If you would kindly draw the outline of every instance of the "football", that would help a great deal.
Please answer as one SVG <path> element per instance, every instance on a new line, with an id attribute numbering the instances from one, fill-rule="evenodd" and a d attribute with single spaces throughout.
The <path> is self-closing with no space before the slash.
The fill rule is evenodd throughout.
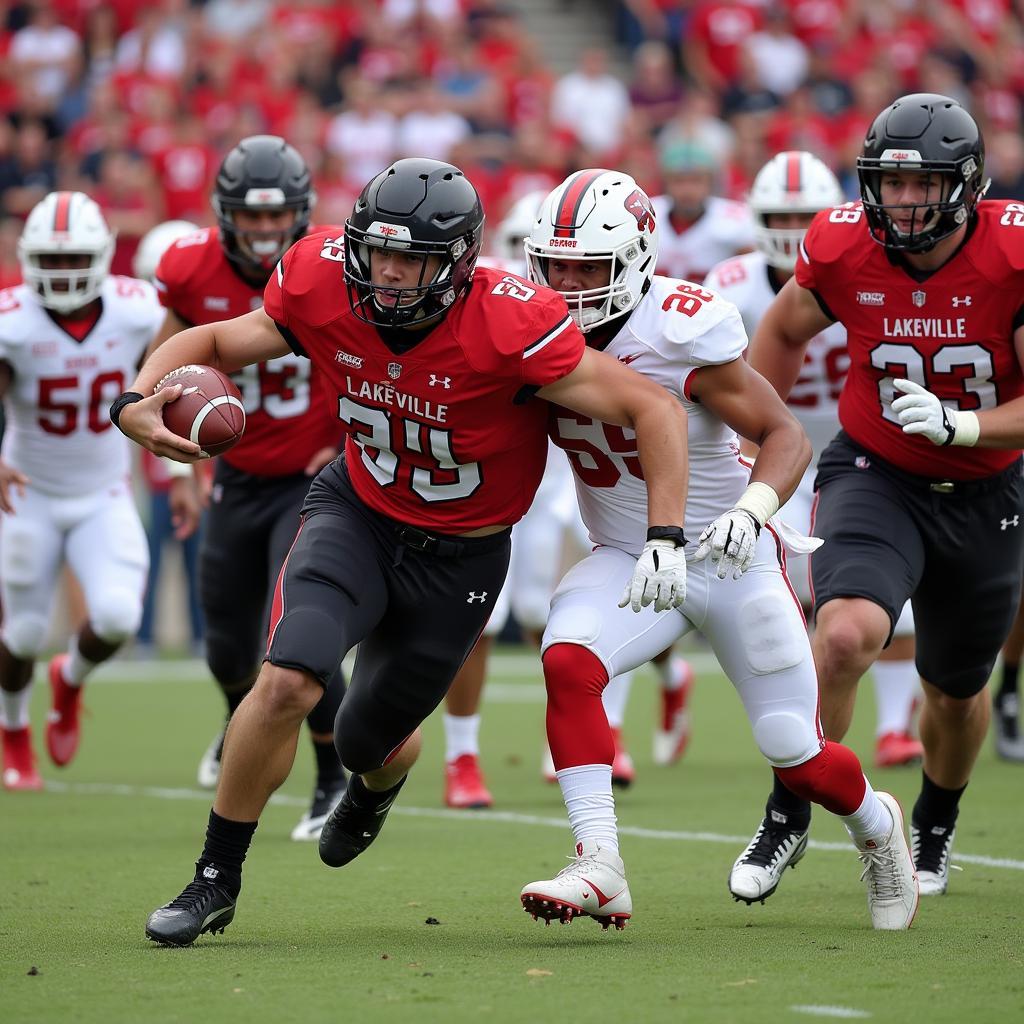
<path id="1" fill-rule="evenodd" d="M 163 421 L 169 430 L 198 444 L 206 455 L 215 456 L 227 451 L 241 438 L 245 427 L 245 413 L 239 390 L 227 375 L 212 367 L 201 365 L 186 365 L 172 371 L 162 378 L 154 391 L 179 384 L 183 385 L 183 390 L 177 399 L 163 406 Z"/>

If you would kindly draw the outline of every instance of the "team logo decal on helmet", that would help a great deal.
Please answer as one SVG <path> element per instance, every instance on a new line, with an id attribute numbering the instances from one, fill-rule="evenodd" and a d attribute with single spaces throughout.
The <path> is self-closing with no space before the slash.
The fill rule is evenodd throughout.
<path id="1" fill-rule="evenodd" d="M 549 265 L 554 259 L 608 265 L 607 284 L 582 291 L 563 292 L 571 314 L 584 333 L 632 310 L 651 286 L 657 255 L 657 226 L 649 198 L 629 174 L 601 169 L 586 169 L 575 173 L 546 197 L 525 245 L 530 279 L 549 286 Z"/>

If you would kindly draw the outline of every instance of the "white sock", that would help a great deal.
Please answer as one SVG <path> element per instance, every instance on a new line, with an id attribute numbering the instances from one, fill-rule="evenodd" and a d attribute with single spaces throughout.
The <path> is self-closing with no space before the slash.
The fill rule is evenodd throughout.
<path id="1" fill-rule="evenodd" d="M 855 844 L 863 848 L 867 841 L 882 843 L 888 840 L 892 832 L 894 822 L 891 814 L 881 802 L 868 783 L 860 808 L 851 815 L 843 816 L 842 820 Z"/>
<path id="2" fill-rule="evenodd" d="M 912 704 L 919 690 L 919 679 L 914 659 L 895 661 L 876 661 L 872 667 L 877 709 L 876 737 L 891 732 L 906 732 L 910 729 Z"/>
<path id="3" fill-rule="evenodd" d="M 613 677 L 605 687 L 602 694 L 602 702 L 609 725 L 614 729 L 621 729 L 623 723 L 634 672 L 630 670 Z"/>
<path id="4" fill-rule="evenodd" d="M 576 843 L 592 840 L 604 849 L 608 849 L 618 855 L 618 841 L 610 765 L 592 764 L 563 769 L 556 774 L 563 796 Z"/>
<path id="5" fill-rule="evenodd" d="M 0 725 L 10 730 L 23 729 L 29 725 L 29 705 L 32 688 L 32 680 L 22 690 L 15 692 L 0 690 Z"/>
<path id="6" fill-rule="evenodd" d="M 78 634 L 71 638 L 68 649 L 68 657 L 63 670 L 63 677 L 68 686 L 75 688 L 80 687 L 84 682 L 89 673 L 95 669 L 98 663 L 92 662 L 87 659 L 81 654 L 78 644 Z"/>
<path id="7" fill-rule="evenodd" d="M 480 715 L 460 716 L 453 716 L 445 713 L 443 717 L 446 743 L 446 761 L 451 762 L 466 754 L 478 755 L 479 751 L 478 739 L 480 723 Z"/>
<path id="8" fill-rule="evenodd" d="M 654 663 L 658 671 L 662 688 L 670 692 L 681 689 L 687 675 L 685 668 L 686 662 L 682 657 L 673 654 L 662 663 Z"/>

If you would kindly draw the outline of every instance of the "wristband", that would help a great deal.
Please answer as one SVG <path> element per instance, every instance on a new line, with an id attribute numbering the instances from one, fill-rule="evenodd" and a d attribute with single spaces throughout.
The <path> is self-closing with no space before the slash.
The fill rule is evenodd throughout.
<path id="1" fill-rule="evenodd" d="M 769 485 L 759 482 L 751 482 L 734 507 L 747 512 L 753 517 L 759 528 L 763 527 L 767 520 L 778 511 L 780 504 L 777 492 Z"/>
<path id="2" fill-rule="evenodd" d="M 190 478 L 194 476 L 192 463 L 185 463 L 166 457 L 160 457 L 160 460 L 164 465 L 170 479 L 186 478 Z"/>
<path id="3" fill-rule="evenodd" d="M 952 429 L 952 433 L 948 440 L 942 445 L 971 446 L 976 445 L 979 438 L 980 430 L 977 415 L 970 411 L 962 411 L 944 410 L 945 421 Z"/>
<path id="4" fill-rule="evenodd" d="M 674 542 L 677 548 L 685 546 L 687 542 L 682 528 L 677 526 L 653 526 L 648 529 L 646 539 L 648 542 L 656 540 L 669 540 Z"/>
<path id="5" fill-rule="evenodd" d="M 144 395 L 137 392 L 128 391 L 121 394 L 113 401 L 110 407 L 109 414 L 110 419 L 115 426 L 120 430 L 119 421 L 121 413 L 126 406 L 144 400 Z"/>

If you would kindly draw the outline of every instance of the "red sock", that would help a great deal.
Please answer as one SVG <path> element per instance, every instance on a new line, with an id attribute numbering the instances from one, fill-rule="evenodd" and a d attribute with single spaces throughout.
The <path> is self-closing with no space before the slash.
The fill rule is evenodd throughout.
<path id="1" fill-rule="evenodd" d="M 860 762 L 852 750 L 838 743 L 826 741 L 825 747 L 818 755 L 799 765 L 786 768 L 774 767 L 775 774 L 791 792 L 804 799 L 819 804 L 835 814 L 846 816 L 856 812 L 863 801 L 866 790 L 866 784 Z"/>
<path id="2" fill-rule="evenodd" d="M 608 682 L 608 675 L 602 663 L 595 655 L 579 645 L 564 643 L 549 647 L 542 658 L 548 698 L 546 721 L 548 740 L 556 770 L 588 764 L 611 764 L 614 756 L 614 743 L 601 698 L 602 692 Z"/>

